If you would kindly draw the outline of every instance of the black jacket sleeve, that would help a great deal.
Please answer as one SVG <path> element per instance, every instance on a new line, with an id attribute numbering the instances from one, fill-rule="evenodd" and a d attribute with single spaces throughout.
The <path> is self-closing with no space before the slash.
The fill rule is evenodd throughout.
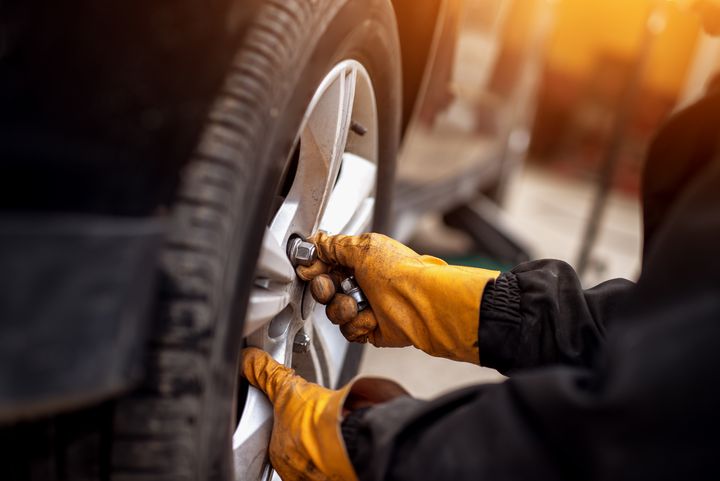
<path id="1" fill-rule="evenodd" d="M 545 260 L 523 264 L 511 272 L 502 274 L 495 282 L 487 287 L 482 299 L 479 329 L 480 361 L 482 365 L 494 368 L 505 374 L 510 374 L 518 370 L 555 364 L 588 365 L 595 355 L 605 335 L 608 320 L 635 285 L 629 281 L 621 279 L 609 281 L 589 290 L 584 290 L 574 270 L 566 262 Z"/>
<path id="2" fill-rule="evenodd" d="M 482 300 L 479 333 L 480 357 L 481 364 L 509 374 L 528 368 L 557 364 L 574 365 L 588 365 L 601 346 L 610 322 L 632 292 L 633 284 L 625 280 L 612 280 L 589 290 L 583 290 L 573 268 L 561 261 L 540 261 L 526 264 L 502 275 L 494 284 L 487 287 Z M 711 169 L 718 143 L 717 127 L 720 123 L 720 88 L 716 86 L 699 101 L 674 115 L 660 130 L 651 145 L 643 177 L 644 252 L 645 264 L 665 222 L 690 186 Z"/>

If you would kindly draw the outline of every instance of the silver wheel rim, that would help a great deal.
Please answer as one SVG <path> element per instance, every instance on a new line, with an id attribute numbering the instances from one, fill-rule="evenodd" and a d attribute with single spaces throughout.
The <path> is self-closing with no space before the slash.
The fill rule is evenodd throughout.
<path id="1" fill-rule="evenodd" d="M 287 242 L 295 235 L 306 237 L 320 230 L 333 234 L 357 234 L 368 230 L 371 226 L 375 203 L 378 155 L 378 124 L 376 98 L 368 72 L 358 61 L 346 60 L 336 65 L 321 82 L 306 111 L 294 145 L 300 146 L 297 167 L 289 192 L 269 225 L 265 234 L 244 326 L 246 344 L 262 348 L 283 364 L 293 366 L 304 378 L 335 388 L 348 345 L 337 328 L 326 318 L 324 307 L 313 302 L 305 283 L 297 278 L 286 253 Z M 274 476 L 267 465 L 267 452 L 272 426 L 272 408 L 265 396 L 254 388 L 249 388 L 238 426 L 233 437 L 233 449 L 236 479 L 267 479 Z"/>

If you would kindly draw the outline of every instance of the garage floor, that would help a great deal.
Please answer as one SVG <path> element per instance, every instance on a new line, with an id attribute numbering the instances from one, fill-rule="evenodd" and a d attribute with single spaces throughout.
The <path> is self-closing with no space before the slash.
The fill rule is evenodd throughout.
<path id="1" fill-rule="evenodd" d="M 512 183 L 507 209 L 509 219 L 518 232 L 526 234 L 524 240 L 533 251 L 534 257 L 563 259 L 574 265 L 580 245 L 583 227 L 589 211 L 594 190 L 592 185 L 575 179 L 560 177 L 536 168 L 529 168 Z M 459 387 L 486 382 L 499 382 L 504 378 L 494 370 L 432 358 L 413 348 L 401 349 L 380 349 L 368 347 L 361 368 L 361 374 L 386 377 L 396 380 L 417 397 L 430 398 Z M 641 243 L 641 214 L 637 200 L 616 193 L 610 202 L 599 241 L 595 250 L 591 270 L 582 281 L 589 287 L 608 279 L 619 277 L 635 279 L 639 271 Z M 469 242 L 462 233 L 445 228 L 437 218 L 429 217 L 423 221 L 413 246 L 419 252 L 433 251 L 430 239 L 446 248 L 450 245 L 458 253 L 468 250 Z"/>

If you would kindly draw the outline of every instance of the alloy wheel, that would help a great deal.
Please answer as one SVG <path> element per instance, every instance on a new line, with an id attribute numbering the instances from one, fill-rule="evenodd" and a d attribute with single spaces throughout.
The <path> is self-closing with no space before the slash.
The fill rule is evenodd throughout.
<path id="1" fill-rule="evenodd" d="M 370 229 L 375 207 L 375 189 L 377 182 L 378 142 L 378 117 L 375 95 L 370 77 L 363 65 L 354 60 L 346 60 L 336 65 L 322 80 L 307 109 L 295 141 L 295 146 L 282 195 L 278 200 L 278 207 L 266 230 L 244 325 L 247 346 L 261 347 L 278 361 L 293 368 L 306 379 L 330 387 L 335 387 L 347 349 L 347 343 L 338 330 L 325 316 L 325 307 L 314 302 L 306 284 L 297 277 L 286 253 L 288 242 L 296 237 L 307 237 L 320 230 L 333 234 L 357 234 Z M 267 451 L 272 425 L 272 408 L 263 394 L 252 387 L 239 393 L 241 412 L 233 438 L 233 454 L 237 479 L 271 479 L 273 474 L 267 463 Z"/>

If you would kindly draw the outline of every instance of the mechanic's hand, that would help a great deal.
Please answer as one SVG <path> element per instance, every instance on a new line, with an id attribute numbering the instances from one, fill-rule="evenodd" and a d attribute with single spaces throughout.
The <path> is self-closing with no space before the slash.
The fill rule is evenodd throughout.
<path id="1" fill-rule="evenodd" d="M 358 236 L 331 236 L 320 232 L 310 239 L 318 248 L 318 262 L 312 266 L 298 268 L 298 276 L 317 284 L 320 274 L 330 271 L 336 282 L 343 275 L 337 275 L 337 270 L 352 272 L 371 306 L 358 314 L 356 309 L 346 309 L 348 297 L 337 293 L 328 304 L 327 313 L 331 321 L 341 326 L 341 331 L 348 340 L 358 342 L 369 342 L 378 347 L 401 347 L 412 345 L 431 355 L 479 364 L 478 334 L 480 305 L 484 289 L 488 282 L 497 278 L 499 272 L 466 267 L 451 266 L 437 258 L 419 255 L 407 247 L 385 236 L 377 234 L 366 234 Z"/>
<path id="2" fill-rule="evenodd" d="M 270 462 L 283 480 L 300 480 L 319 481 L 338 480 L 349 481 L 358 479 L 347 454 L 340 430 L 343 412 L 382 403 L 407 394 L 401 387 L 392 382 L 379 379 L 361 379 L 337 391 L 330 390 L 309 382 L 294 374 L 293 370 L 278 363 L 267 353 L 254 347 L 243 350 L 242 366 L 243 374 L 251 384 L 265 393 L 274 406 L 274 423 L 269 452 Z"/>

